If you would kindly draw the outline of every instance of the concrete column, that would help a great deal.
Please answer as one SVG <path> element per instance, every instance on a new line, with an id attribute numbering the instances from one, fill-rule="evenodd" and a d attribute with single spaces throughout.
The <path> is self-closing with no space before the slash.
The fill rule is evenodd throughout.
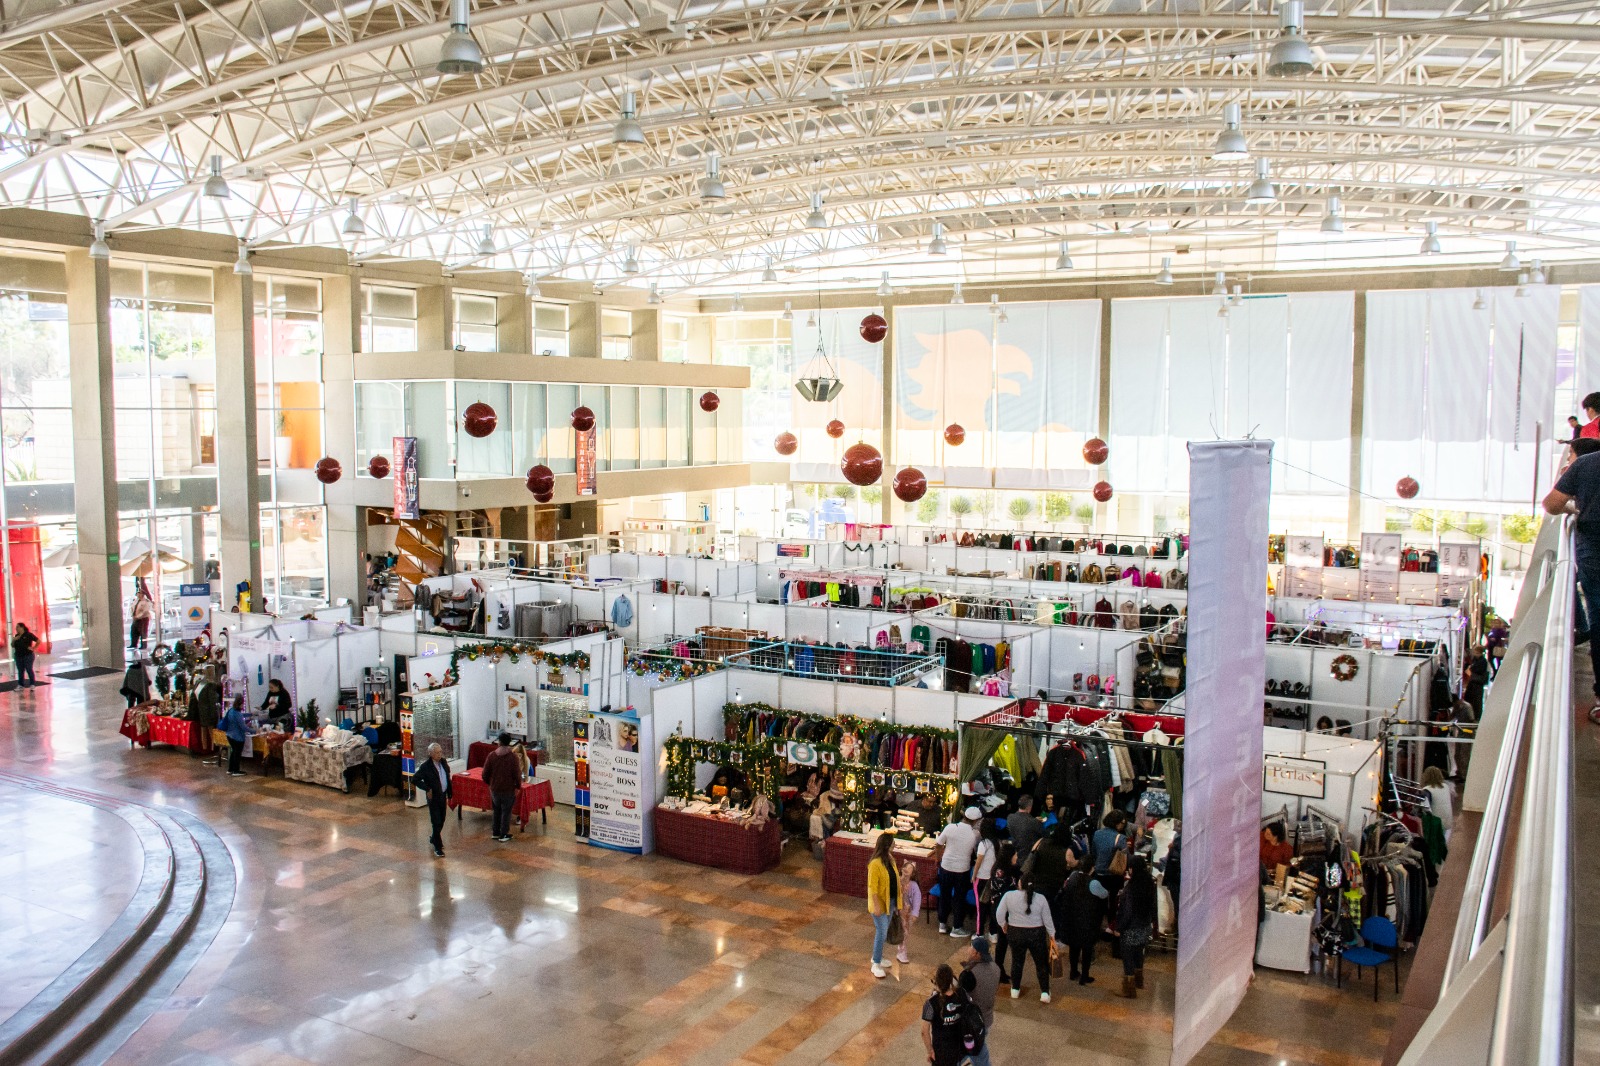
<path id="1" fill-rule="evenodd" d="M 254 342 L 253 278 L 234 274 L 230 267 L 214 270 L 218 499 L 222 585 L 219 599 L 225 610 L 233 604 L 235 586 L 242 581 L 250 581 L 252 611 L 265 612 L 260 552 L 260 489 L 258 457 L 256 373 Z"/>
<path id="2" fill-rule="evenodd" d="M 366 542 L 364 509 L 348 501 L 349 485 L 366 476 L 366 463 L 372 456 L 357 453 L 353 356 L 360 343 L 360 269 L 355 267 L 350 275 L 327 277 L 323 283 L 325 345 L 322 362 L 324 393 L 324 453 L 338 460 L 344 471 L 344 479 L 325 490 L 330 602 L 345 597 L 360 610 L 365 601 L 365 570 L 363 558 Z"/>
<path id="3" fill-rule="evenodd" d="M 596 300 L 580 300 L 568 305 L 568 339 L 570 356 L 576 358 L 599 358 L 601 354 L 601 306 Z"/>
<path id="4" fill-rule="evenodd" d="M 502 353 L 533 354 L 533 313 L 530 299 L 524 295 L 503 295 L 496 298 L 497 312 L 497 350 Z"/>
<path id="5" fill-rule="evenodd" d="M 714 362 L 716 316 L 708 315 L 695 315 L 689 319 L 688 342 L 688 359 L 689 363 L 710 364 Z"/>
<path id="6" fill-rule="evenodd" d="M 453 287 L 450 279 L 446 278 L 439 284 L 420 287 L 417 291 L 418 331 L 418 351 L 438 351 L 454 349 L 454 319 Z"/>
<path id="7" fill-rule="evenodd" d="M 657 306 L 631 311 L 630 359 L 638 361 L 660 362 L 662 353 L 662 331 L 661 312 Z"/>
<path id="8" fill-rule="evenodd" d="M 1364 397 L 1364 372 L 1368 305 L 1368 292 L 1358 290 L 1354 296 L 1350 440 L 1351 444 L 1347 512 L 1347 537 L 1350 543 L 1358 545 L 1363 527 L 1362 516 L 1364 498 L 1360 490 L 1363 467 Z"/>
<path id="9" fill-rule="evenodd" d="M 1111 336 L 1112 300 L 1108 297 L 1101 300 L 1098 358 L 1098 436 L 1111 444 L 1111 424 L 1112 340 Z M 1106 531 L 1109 505 L 1096 502 L 1094 525 L 1095 531 Z M 1101 480 L 1101 476 L 1094 476 L 1092 482 Z"/>
<path id="10" fill-rule="evenodd" d="M 75 508 L 86 665 L 117 670 L 125 665 L 120 565 L 120 534 L 116 477 L 112 339 L 110 327 L 110 261 L 91 259 L 85 251 L 71 250 L 66 255 L 68 338 L 74 445 Z"/>

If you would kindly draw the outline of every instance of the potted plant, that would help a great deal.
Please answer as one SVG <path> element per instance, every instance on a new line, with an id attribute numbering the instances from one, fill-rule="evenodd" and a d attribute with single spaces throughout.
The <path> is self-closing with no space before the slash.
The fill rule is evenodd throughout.
<path id="1" fill-rule="evenodd" d="M 280 410 L 274 414 L 275 435 L 274 440 L 274 464 L 277 469 L 285 469 L 289 468 L 292 456 L 293 438 L 286 434 L 287 424 L 286 413 Z"/>
<path id="2" fill-rule="evenodd" d="M 317 728 L 319 720 L 319 711 L 316 699 L 310 699 L 300 711 L 298 717 L 298 724 L 303 733 L 313 733 Z"/>

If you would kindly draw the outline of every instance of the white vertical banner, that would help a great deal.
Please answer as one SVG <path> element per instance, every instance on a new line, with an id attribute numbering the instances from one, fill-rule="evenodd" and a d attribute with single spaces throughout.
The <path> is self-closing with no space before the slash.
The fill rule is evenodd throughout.
<path id="1" fill-rule="evenodd" d="M 1263 786 L 1262 693 L 1264 689 L 1268 518 L 1272 441 L 1190 442 L 1190 530 L 1187 638 L 1188 679 L 1185 703 L 1191 709 L 1184 738 L 1182 935 L 1179 941 L 1172 1066 L 1188 1064 L 1226 1023 L 1242 999 L 1252 974 L 1256 940 L 1259 881 L 1259 816 Z"/>

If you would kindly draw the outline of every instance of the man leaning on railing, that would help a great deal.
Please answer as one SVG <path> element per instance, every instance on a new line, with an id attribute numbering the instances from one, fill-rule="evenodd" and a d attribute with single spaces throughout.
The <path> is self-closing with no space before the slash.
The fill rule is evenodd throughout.
<path id="1" fill-rule="evenodd" d="M 1595 619 L 1593 612 L 1600 608 L 1600 451 L 1586 450 L 1572 458 L 1543 502 L 1544 509 L 1552 515 L 1575 514 L 1574 531 L 1574 551 L 1580 597 L 1575 605 L 1574 617 L 1577 621 L 1575 643 L 1589 642 L 1596 702 L 1587 710 L 1590 720 L 1600 724 L 1600 636 L 1591 633 L 1599 619 Z"/>

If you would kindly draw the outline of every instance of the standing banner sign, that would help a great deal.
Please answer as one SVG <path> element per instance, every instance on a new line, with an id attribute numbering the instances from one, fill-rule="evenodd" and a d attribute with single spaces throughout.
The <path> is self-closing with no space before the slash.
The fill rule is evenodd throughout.
<path id="1" fill-rule="evenodd" d="M 396 436 L 392 439 L 393 515 L 396 519 L 416 519 L 420 517 L 417 438 Z"/>
<path id="2" fill-rule="evenodd" d="M 642 853 L 649 849 L 646 833 L 646 796 L 653 796 L 654 764 L 646 762 L 643 753 L 655 747 L 647 735 L 648 725 L 632 713 L 596 713 L 590 716 L 588 747 L 590 820 L 590 844 L 635 853 Z"/>
<path id="3" fill-rule="evenodd" d="M 597 428 L 592 428 L 586 431 L 575 431 L 576 441 L 576 494 L 582 496 L 597 496 Z"/>
<path id="4" fill-rule="evenodd" d="M 180 584 L 180 613 L 182 621 L 182 638 L 191 641 L 206 631 L 209 625 L 211 588 L 210 583 Z"/>
<path id="5" fill-rule="evenodd" d="M 1182 921 L 1173 1025 L 1173 1066 L 1188 1064 L 1227 1022 L 1245 994 L 1252 975 L 1256 941 L 1259 880 L 1259 817 L 1262 806 L 1264 745 L 1260 699 L 1265 683 L 1265 643 L 1268 516 L 1271 441 L 1190 442 L 1190 561 L 1188 583 L 1187 706 L 1207 709 L 1188 720 L 1184 744 Z"/>
<path id="6" fill-rule="evenodd" d="M 572 724 L 573 732 L 574 794 L 575 836 L 588 837 L 590 833 L 590 780 L 588 754 L 590 722 L 588 718 L 575 718 Z"/>

